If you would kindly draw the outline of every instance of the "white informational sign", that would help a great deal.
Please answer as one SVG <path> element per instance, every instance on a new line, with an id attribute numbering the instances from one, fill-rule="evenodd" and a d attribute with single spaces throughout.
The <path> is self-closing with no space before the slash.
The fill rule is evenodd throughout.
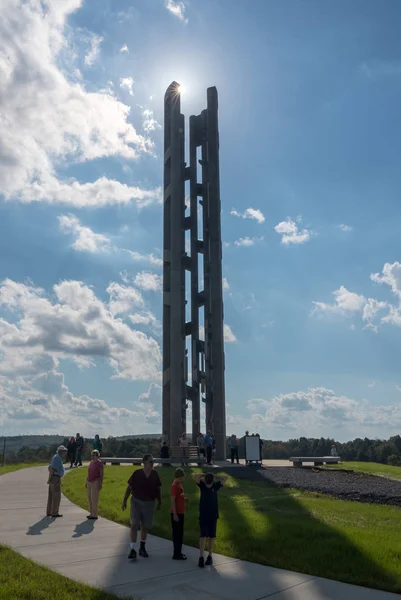
<path id="1" fill-rule="evenodd" d="M 259 462 L 261 460 L 260 451 L 260 438 L 257 436 L 245 436 L 245 457 L 246 461 L 255 461 Z"/>

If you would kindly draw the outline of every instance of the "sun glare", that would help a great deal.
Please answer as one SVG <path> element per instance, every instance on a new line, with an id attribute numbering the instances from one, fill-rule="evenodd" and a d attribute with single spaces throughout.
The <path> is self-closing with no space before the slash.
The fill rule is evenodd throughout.
<path id="1" fill-rule="evenodd" d="M 180 95 L 183 95 L 185 93 L 185 89 L 183 85 L 180 84 L 177 89 L 177 90 Z"/>

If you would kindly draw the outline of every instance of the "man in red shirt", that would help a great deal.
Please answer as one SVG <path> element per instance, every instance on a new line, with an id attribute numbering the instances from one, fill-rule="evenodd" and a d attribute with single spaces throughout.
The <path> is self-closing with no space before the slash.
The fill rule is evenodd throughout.
<path id="1" fill-rule="evenodd" d="M 126 509 L 128 497 L 132 494 L 130 510 L 130 522 L 131 526 L 130 535 L 130 548 L 129 559 L 136 559 L 137 555 L 136 550 L 137 531 L 140 529 L 140 543 L 139 556 L 148 557 L 145 545 L 148 531 L 153 525 L 155 502 L 157 499 L 157 510 L 161 510 L 161 482 L 158 473 L 153 470 L 154 461 L 152 455 L 144 455 L 143 460 L 143 468 L 134 471 L 128 482 L 128 486 L 121 507 L 123 511 Z"/>
<path id="2" fill-rule="evenodd" d="M 171 506 L 170 511 L 171 515 L 172 533 L 173 543 L 174 549 L 173 560 L 186 560 L 186 556 L 182 552 L 184 525 L 185 504 L 188 500 L 184 494 L 182 483 L 185 479 L 185 471 L 181 468 L 177 468 L 175 472 L 175 478 L 171 486 L 170 496 L 171 498 Z"/>

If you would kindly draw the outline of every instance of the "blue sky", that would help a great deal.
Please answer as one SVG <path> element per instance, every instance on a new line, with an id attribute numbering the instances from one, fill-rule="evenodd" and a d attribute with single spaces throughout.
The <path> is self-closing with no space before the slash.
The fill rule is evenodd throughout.
<path id="1" fill-rule="evenodd" d="M 401 424 L 401 376 L 399 370 L 401 311 L 401 212 L 399 207 L 401 136 L 401 43 L 399 32 L 401 9 L 398 0 L 338 2 L 333 1 L 207 0 L 68 0 L 55 4 L 47 0 L 7 0 L 0 5 L 0 147 L 0 354 L 0 434 L 83 431 L 86 436 L 160 431 L 162 183 L 163 95 L 173 79 L 183 84 L 182 107 L 187 118 L 205 107 L 207 86 L 215 85 L 219 91 L 223 252 L 225 282 L 227 429 L 240 435 L 246 428 L 273 439 L 306 436 L 332 436 L 340 440 L 358 436 L 385 437 L 399 432 Z"/>

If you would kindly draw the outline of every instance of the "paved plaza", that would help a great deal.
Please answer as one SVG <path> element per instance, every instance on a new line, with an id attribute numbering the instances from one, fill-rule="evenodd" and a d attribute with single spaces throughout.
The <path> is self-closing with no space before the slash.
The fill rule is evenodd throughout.
<path id="1" fill-rule="evenodd" d="M 88 522 L 86 518 L 87 512 L 63 497 L 61 507 L 63 518 L 54 520 L 44 516 L 47 497 L 47 467 L 35 467 L 0 476 L 0 542 L 14 549 L 26 557 L 34 560 L 72 579 L 107 590 L 118 596 L 132 595 L 135 600 L 203 600 L 263 600 L 269 598 L 276 600 L 400 600 L 398 595 L 349 585 L 311 576 L 259 565 L 215 554 L 215 566 L 201 570 L 197 567 L 198 549 L 186 547 L 187 561 L 183 563 L 172 561 L 172 545 L 170 541 L 152 536 L 148 540 L 149 559 L 138 559 L 136 563 L 131 563 L 127 559 L 129 549 L 128 528 L 101 518 L 95 522 Z"/>

